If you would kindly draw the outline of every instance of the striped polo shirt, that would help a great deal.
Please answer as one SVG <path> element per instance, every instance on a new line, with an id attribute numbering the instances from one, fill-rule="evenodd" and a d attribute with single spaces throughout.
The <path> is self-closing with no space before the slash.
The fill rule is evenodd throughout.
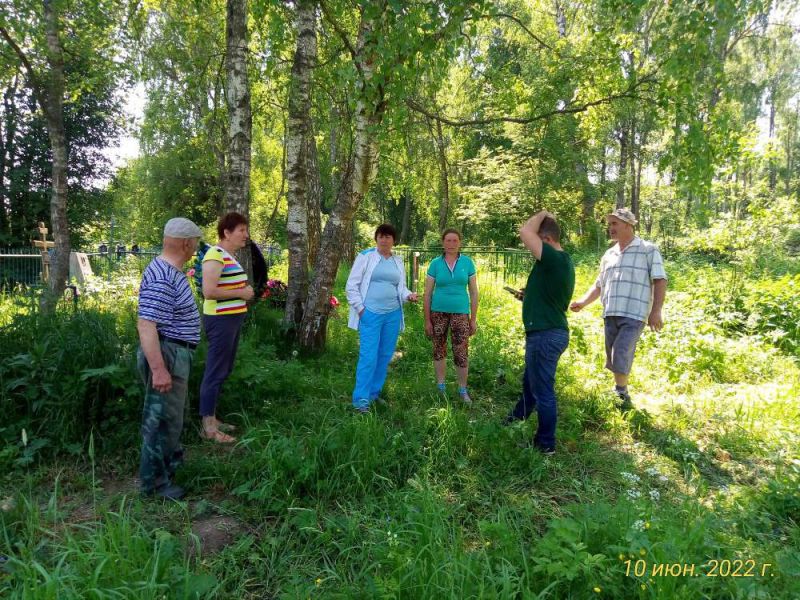
<path id="1" fill-rule="evenodd" d="M 155 322 L 159 335 L 194 343 L 200 342 L 200 318 L 196 303 L 187 276 L 180 270 L 159 256 L 154 259 L 143 272 L 139 294 L 138 317 L 145 320 Z"/>
<path id="2" fill-rule="evenodd" d="M 217 287 L 219 289 L 238 289 L 243 288 L 248 284 L 247 275 L 235 258 L 220 246 L 212 246 L 203 257 L 203 263 L 214 261 L 222 263 L 223 267 Z M 202 311 L 206 315 L 222 315 L 243 313 L 247 311 L 247 304 L 245 300 L 240 298 L 234 298 L 226 300 L 217 300 L 205 298 Z"/>
<path id="3" fill-rule="evenodd" d="M 626 317 L 646 322 L 652 306 L 652 281 L 658 279 L 667 279 L 662 258 L 659 251 L 655 245 L 636 236 L 624 250 L 620 251 L 618 243 L 607 250 L 601 260 L 600 273 L 594 285 L 601 290 L 601 299 L 603 306 L 603 317 L 613 316 Z"/>

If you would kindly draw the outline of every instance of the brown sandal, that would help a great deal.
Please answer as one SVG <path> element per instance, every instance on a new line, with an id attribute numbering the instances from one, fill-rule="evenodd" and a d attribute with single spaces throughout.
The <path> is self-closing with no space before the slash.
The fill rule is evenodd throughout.
<path id="1" fill-rule="evenodd" d="M 200 437 L 206 440 L 213 441 L 220 444 L 228 444 L 236 442 L 236 438 L 233 437 L 216 429 L 212 430 L 201 430 Z"/>

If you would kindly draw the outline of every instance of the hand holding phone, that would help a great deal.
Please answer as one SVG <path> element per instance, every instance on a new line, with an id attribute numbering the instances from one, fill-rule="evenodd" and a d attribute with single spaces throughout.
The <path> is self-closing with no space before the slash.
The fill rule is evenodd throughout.
<path id="1" fill-rule="evenodd" d="M 510 286 L 504 286 L 504 288 L 503 289 L 507 291 L 513 295 L 517 300 L 522 301 L 524 298 L 524 290 L 511 288 Z"/>

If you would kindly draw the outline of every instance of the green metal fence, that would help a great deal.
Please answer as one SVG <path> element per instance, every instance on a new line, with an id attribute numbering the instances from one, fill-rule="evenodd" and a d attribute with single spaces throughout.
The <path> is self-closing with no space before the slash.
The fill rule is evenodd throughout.
<path id="1" fill-rule="evenodd" d="M 523 285 L 533 265 L 533 258 L 530 252 L 526 250 L 471 246 L 462 248 L 461 252 L 471 258 L 476 266 L 479 286 L 501 286 L 508 285 L 514 287 L 519 287 Z M 411 247 L 394 248 L 398 254 L 402 256 L 405 264 L 407 284 L 410 289 L 421 292 L 424 288 L 424 280 L 430 261 L 442 254 L 443 250 L 439 248 Z M 414 276 L 416 263 L 416 279 Z"/>
<path id="2" fill-rule="evenodd" d="M 0 289 L 7 290 L 12 290 L 21 286 L 30 287 L 42 285 L 42 266 L 41 253 L 37 248 L 0 248 Z M 114 272 L 124 269 L 141 274 L 147 265 L 160 251 L 156 249 L 148 249 L 134 252 L 129 250 L 113 250 L 109 252 L 82 252 L 87 255 L 93 274 L 102 277 L 110 276 Z"/>
<path id="3" fill-rule="evenodd" d="M 115 250 L 104 252 L 86 252 L 93 274 L 102 277 L 108 277 L 113 273 L 123 269 L 136 272 L 140 275 L 152 259 L 160 254 L 160 249 L 148 249 L 135 252 L 128 250 Z"/>
<path id="4" fill-rule="evenodd" d="M 0 289 L 8 290 L 23 286 L 36 286 L 42 284 L 42 263 L 41 254 L 38 249 L 30 247 L 24 248 L 10 248 L 0 249 Z"/>

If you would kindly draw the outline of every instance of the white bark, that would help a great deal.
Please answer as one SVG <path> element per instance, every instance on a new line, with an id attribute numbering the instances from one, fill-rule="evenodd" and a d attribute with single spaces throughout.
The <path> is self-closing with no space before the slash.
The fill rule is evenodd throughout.
<path id="1" fill-rule="evenodd" d="M 347 172 L 342 184 L 343 188 L 329 217 L 323 232 L 318 259 L 315 264 L 314 278 L 309 287 L 304 315 L 298 335 L 299 342 L 304 348 L 317 349 L 324 347 L 327 322 L 330 310 L 329 300 L 340 261 L 342 245 L 357 208 L 366 194 L 377 172 L 378 156 L 377 130 L 383 118 L 385 105 L 382 89 L 371 90 L 367 93 L 373 73 L 372 63 L 369 54 L 370 49 L 365 47 L 365 41 L 371 37 L 372 22 L 362 20 L 359 30 L 358 53 L 362 84 L 355 112 L 355 135 L 352 166 Z"/>
<path id="2" fill-rule="evenodd" d="M 252 128 L 252 120 L 249 81 L 247 67 L 247 0 L 227 0 L 226 41 L 226 69 L 227 77 L 226 98 L 229 118 L 228 135 L 228 162 L 226 188 L 226 209 L 248 216 L 249 210 Z"/>
<path id="3" fill-rule="evenodd" d="M 313 193 L 311 181 L 309 149 L 313 143 L 310 113 L 311 109 L 311 76 L 316 57 L 317 46 L 316 37 L 316 20 L 314 6 L 310 0 L 302 0 L 297 4 L 296 20 L 297 44 L 293 62 L 289 101 L 287 146 L 288 204 L 287 232 L 289 251 L 288 293 L 285 317 L 286 322 L 291 324 L 300 322 L 303 314 L 303 307 L 308 287 L 308 252 L 309 194 Z M 313 168 L 316 168 L 316 152 L 313 156 Z"/>

